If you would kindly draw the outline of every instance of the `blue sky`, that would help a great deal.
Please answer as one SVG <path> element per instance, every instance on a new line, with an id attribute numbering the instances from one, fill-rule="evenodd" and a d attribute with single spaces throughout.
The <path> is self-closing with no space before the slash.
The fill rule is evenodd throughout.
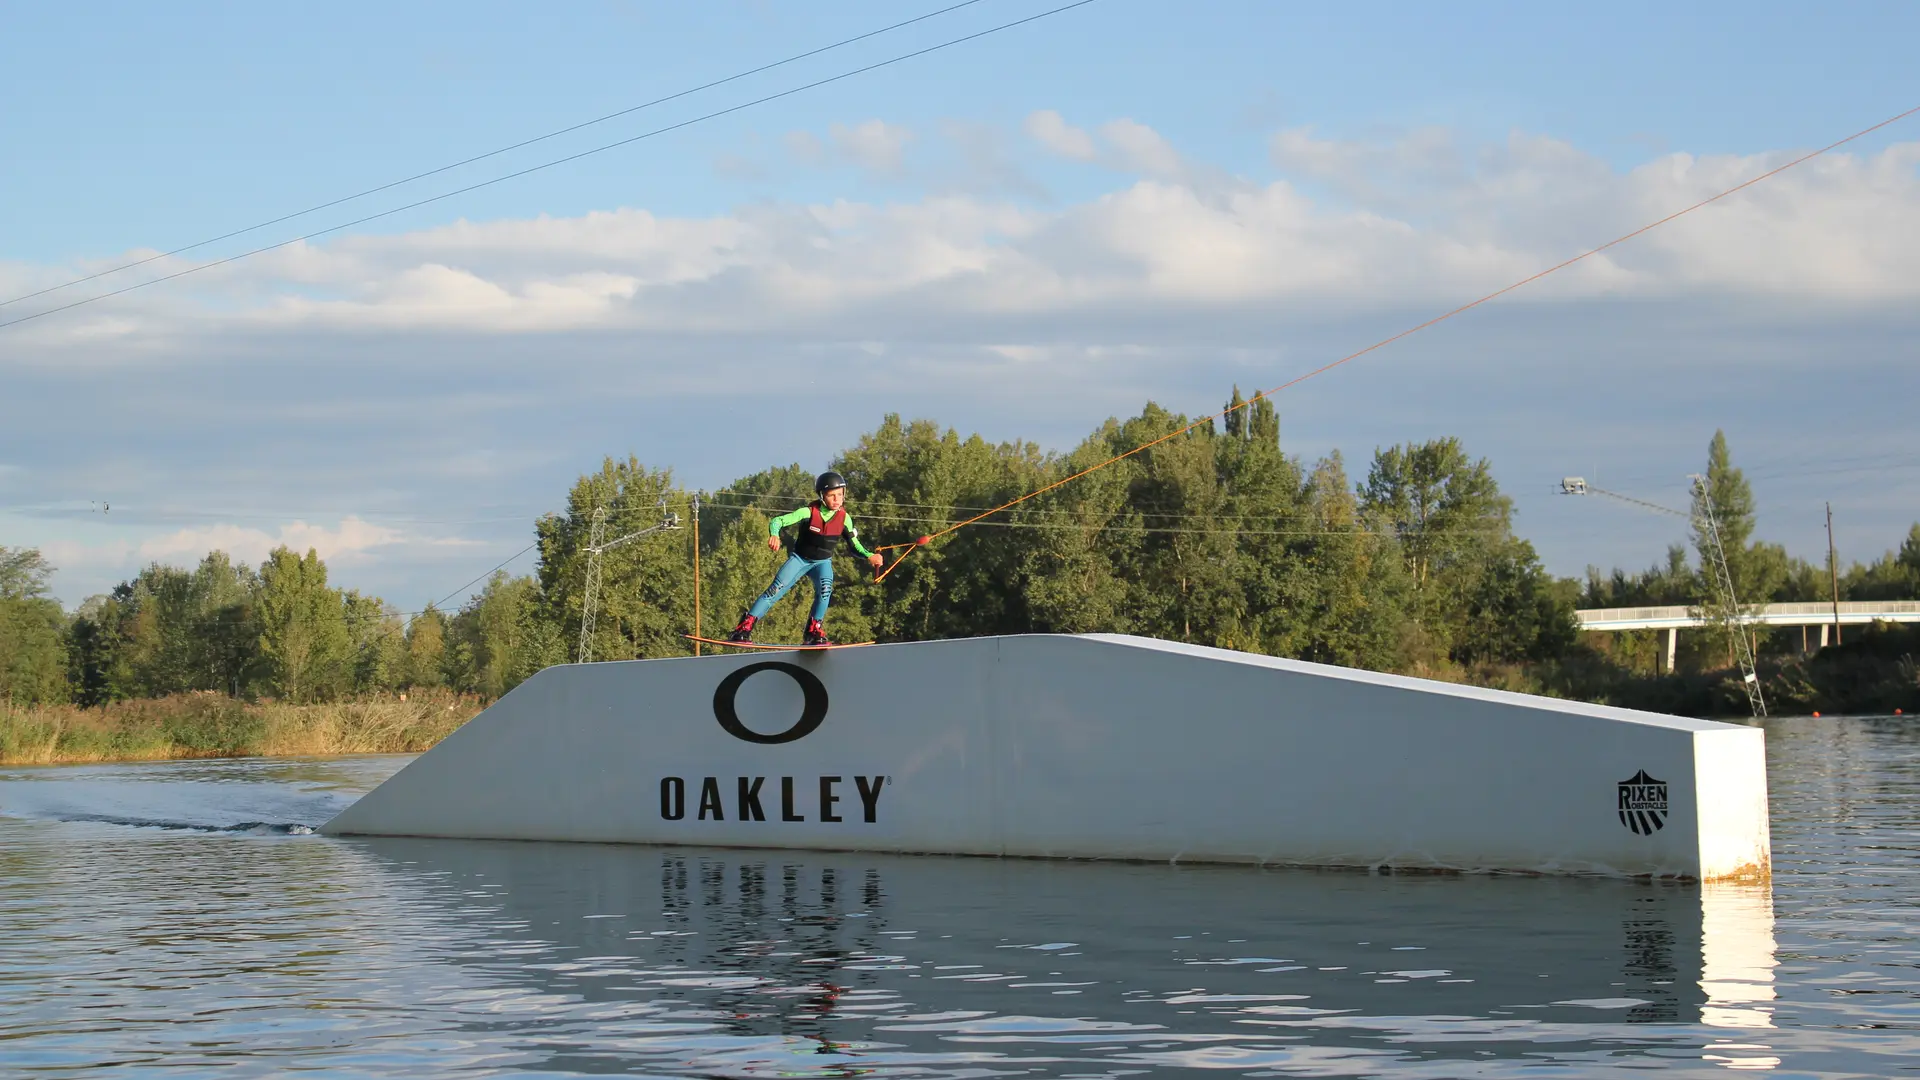
<path id="1" fill-rule="evenodd" d="M 0 331 L 0 544 L 44 546 L 70 605 L 152 559 L 286 539 L 334 550 L 335 578 L 416 608 L 524 545 L 531 519 L 604 454 L 633 453 L 707 486 L 773 462 L 819 463 L 891 410 L 1058 448 L 1149 397 L 1188 413 L 1216 407 L 1229 385 L 1269 386 L 1920 101 L 1915 5 L 1623 5 L 1576 11 L 1537 5 L 1175 5 L 1103 0 L 1028 26 L 394 217 L 315 245 Z M 1846 555 L 1870 559 L 1920 517 L 1920 453 L 1911 450 L 1917 264 L 1890 237 L 1920 234 L 1919 117 L 1659 235 L 1600 271 L 1442 326 L 1291 392 L 1281 403 L 1289 449 L 1312 457 L 1338 447 L 1357 471 L 1376 445 L 1453 433 L 1491 459 L 1552 570 L 1653 562 L 1680 531 L 1656 516 L 1546 494 L 1567 471 L 1676 505 L 1715 427 L 1726 427 L 1760 494 L 1762 533 L 1809 557 L 1824 549 L 1820 503 L 1835 501 Z M 581 5 L 539 11 L 520 5 L 8 5 L 0 60 L 0 285 L 8 298 L 634 104 L 939 7 L 872 4 Z M 986 0 L 916 26 L 259 234 L 269 242 L 695 116 L 1054 6 Z M 796 407 L 819 419 L 802 433 L 753 418 Z"/>

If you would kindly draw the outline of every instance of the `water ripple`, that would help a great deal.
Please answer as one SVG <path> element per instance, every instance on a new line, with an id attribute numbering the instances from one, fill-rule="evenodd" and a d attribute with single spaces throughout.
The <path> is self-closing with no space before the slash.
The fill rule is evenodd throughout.
<path id="1" fill-rule="evenodd" d="M 205 762 L 0 771 L 0 1071 L 19 1077 L 148 1068 L 247 1076 L 306 1069 L 369 1076 L 644 1073 L 687 1076 L 1114 1077 L 1196 1070 L 1255 1076 L 1499 1077 L 1781 1070 L 1797 1076 L 1895 1076 L 1920 1059 L 1920 753 L 1912 722 L 1888 719 L 1770 722 L 1776 881 L 1772 890 L 1516 878 L 1374 876 L 1354 873 L 410 840 L 332 840 L 304 834 L 404 760 Z"/>

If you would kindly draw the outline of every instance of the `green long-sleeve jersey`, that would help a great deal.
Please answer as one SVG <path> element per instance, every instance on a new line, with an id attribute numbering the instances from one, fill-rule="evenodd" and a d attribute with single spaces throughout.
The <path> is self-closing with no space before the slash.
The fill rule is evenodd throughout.
<path id="1" fill-rule="evenodd" d="M 862 557 L 869 558 L 874 554 L 862 544 L 850 515 L 844 508 L 830 513 L 822 506 L 821 511 L 824 520 L 831 522 L 838 518 L 844 535 L 850 547 Z M 812 503 L 772 519 L 769 526 L 769 536 L 777 536 L 787 527 L 806 524 L 810 519 L 814 508 Z M 826 557 L 831 554 L 830 548 L 816 556 L 809 556 L 801 552 L 802 542 L 808 538 L 803 528 L 801 537 L 793 546 L 794 552 L 805 557 Z"/>

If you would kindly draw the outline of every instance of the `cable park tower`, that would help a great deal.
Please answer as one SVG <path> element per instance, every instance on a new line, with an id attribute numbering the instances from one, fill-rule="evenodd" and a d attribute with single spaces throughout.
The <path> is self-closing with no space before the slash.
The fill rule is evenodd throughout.
<path id="1" fill-rule="evenodd" d="M 1596 494 L 1667 514 L 1689 517 L 1701 552 L 1701 573 L 1707 594 L 1704 601 L 1694 611 L 1704 622 L 1721 627 L 1727 637 L 1731 658 L 1740 668 L 1742 687 L 1754 717 L 1765 718 L 1767 712 L 1751 640 L 1746 629 L 1747 615 L 1739 604 L 1724 551 L 1716 512 L 1705 476 L 1690 475 L 1692 500 L 1690 512 L 1684 515 L 1675 510 L 1591 485 L 1582 477 L 1565 477 L 1561 482 L 1560 494 L 1574 495 Z"/>
<path id="2" fill-rule="evenodd" d="M 587 548 L 588 560 L 584 585 L 581 626 L 577 654 L 577 663 L 592 663 L 592 644 L 596 629 L 599 594 L 601 587 L 601 557 L 604 552 L 655 533 L 682 528 L 679 513 L 665 511 L 662 499 L 662 519 L 658 524 L 623 535 L 609 541 L 605 540 L 607 509 L 604 505 L 596 508 L 592 520 Z"/>

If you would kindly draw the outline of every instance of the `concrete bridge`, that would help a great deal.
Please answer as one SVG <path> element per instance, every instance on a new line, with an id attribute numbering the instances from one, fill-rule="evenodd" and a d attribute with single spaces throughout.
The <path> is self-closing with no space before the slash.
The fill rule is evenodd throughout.
<path id="1" fill-rule="evenodd" d="M 1920 601 L 1868 601 L 1840 602 L 1837 606 L 1829 601 L 1748 605 L 1743 611 L 1743 623 L 1752 626 L 1795 626 L 1820 628 L 1818 647 L 1826 647 L 1834 625 L 1861 625 L 1879 622 L 1920 623 Z M 1585 609 L 1575 611 L 1580 630 L 1600 632 L 1658 628 L 1666 631 L 1665 669 L 1672 672 L 1679 628 L 1701 628 L 1711 624 L 1698 608 L 1678 605 L 1623 608 Z"/>

